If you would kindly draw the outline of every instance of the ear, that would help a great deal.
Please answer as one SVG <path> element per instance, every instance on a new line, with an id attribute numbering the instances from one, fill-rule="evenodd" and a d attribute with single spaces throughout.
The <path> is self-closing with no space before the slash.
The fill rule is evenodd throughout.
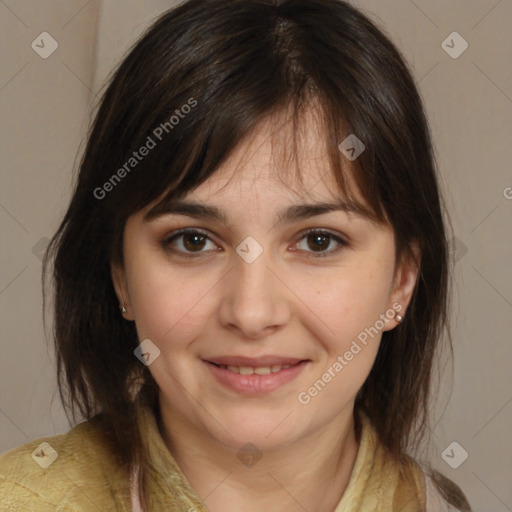
<path id="1" fill-rule="evenodd" d="M 390 301 L 388 305 L 388 309 L 394 309 L 400 316 L 404 317 L 414 291 L 416 286 L 421 264 L 421 252 L 417 243 L 413 241 L 410 245 L 412 256 L 408 254 L 404 254 L 396 270 L 390 293 Z M 395 320 L 390 322 L 385 330 L 389 330 L 396 326 L 399 322 Z"/>
<path id="2" fill-rule="evenodd" d="M 126 313 L 123 317 L 127 320 L 134 320 L 134 316 L 132 311 L 125 272 L 123 267 L 117 264 L 111 264 L 111 276 L 113 284 L 119 303 L 120 307 L 124 306 L 126 309 Z"/>

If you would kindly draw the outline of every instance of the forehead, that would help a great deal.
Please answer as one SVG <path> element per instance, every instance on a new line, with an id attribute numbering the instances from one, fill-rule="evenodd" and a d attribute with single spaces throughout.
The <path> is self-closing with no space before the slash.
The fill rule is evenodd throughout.
<path id="1" fill-rule="evenodd" d="M 319 112 L 311 109 L 301 113 L 300 117 L 280 113 L 270 115 L 259 123 L 231 152 L 224 162 L 202 183 L 178 194 L 167 191 L 137 214 L 146 222 L 168 214 L 183 214 L 199 218 L 216 218 L 225 223 L 246 216 L 275 216 L 279 219 L 291 221 L 340 209 L 349 213 L 355 213 L 378 225 L 384 222 L 359 190 L 355 173 L 363 170 L 354 162 L 348 162 L 338 150 L 335 137 L 324 128 L 323 119 Z"/>
<path id="2" fill-rule="evenodd" d="M 209 179 L 193 190 L 191 194 L 205 199 L 218 197 L 233 198 L 245 193 L 257 194 L 264 197 L 274 198 L 334 200 L 343 196 L 334 176 L 327 148 L 328 138 L 319 115 L 311 108 L 301 116 L 300 122 L 295 123 L 283 113 L 272 115 L 260 123 L 233 151 L 229 157 Z M 343 164 L 344 177 L 352 197 L 363 203 L 365 202 L 358 190 L 353 176 L 355 169 L 346 160 Z"/>

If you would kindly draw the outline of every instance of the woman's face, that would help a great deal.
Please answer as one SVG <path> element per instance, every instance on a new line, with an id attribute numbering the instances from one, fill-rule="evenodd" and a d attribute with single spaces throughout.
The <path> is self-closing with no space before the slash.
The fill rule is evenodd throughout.
<path id="1" fill-rule="evenodd" d="M 293 170 L 272 152 L 287 140 L 287 128 L 269 136 L 269 124 L 263 126 L 220 167 L 217 173 L 179 202 L 188 206 L 144 220 L 152 205 L 128 219 L 124 234 L 125 269 L 113 268 L 113 277 L 120 302 L 126 301 L 126 319 L 135 321 L 140 341 L 147 340 L 144 351 L 149 353 L 149 368 L 160 389 L 162 407 L 179 424 L 236 450 L 249 441 L 262 449 L 280 447 L 327 428 L 338 429 L 352 414 L 355 397 L 369 373 L 377 353 L 383 330 L 396 328 L 395 312 L 404 313 L 416 280 L 414 266 L 402 264 L 393 280 L 395 256 L 393 230 L 360 214 L 333 207 L 330 211 L 323 205 L 341 203 L 315 122 L 307 124 L 299 155 L 305 189 L 294 185 Z"/>

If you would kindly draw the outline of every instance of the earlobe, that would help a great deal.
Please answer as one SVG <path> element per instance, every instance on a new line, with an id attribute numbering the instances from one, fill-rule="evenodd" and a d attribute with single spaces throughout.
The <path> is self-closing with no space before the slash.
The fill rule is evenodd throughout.
<path id="1" fill-rule="evenodd" d="M 125 319 L 130 320 L 134 320 L 131 309 L 129 301 L 129 296 L 128 289 L 126 281 L 126 276 L 123 268 L 117 265 L 111 264 L 111 276 L 116 295 L 118 299 L 120 312 Z"/>
<path id="2" fill-rule="evenodd" d="M 418 278 L 421 265 L 421 253 L 418 244 L 414 242 L 410 244 L 412 255 L 404 254 L 402 261 L 399 266 L 396 273 L 393 289 L 390 298 L 390 303 L 395 311 L 395 320 L 397 325 L 401 322 L 406 315 L 406 311 L 410 302 L 413 293 L 415 289 Z M 401 308 L 397 309 L 396 304 L 400 304 Z"/>

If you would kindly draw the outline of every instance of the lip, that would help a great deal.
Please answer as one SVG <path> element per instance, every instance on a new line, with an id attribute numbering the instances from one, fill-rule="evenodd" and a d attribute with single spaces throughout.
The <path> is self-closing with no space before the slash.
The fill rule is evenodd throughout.
<path id="1" fill-rule="evenodd" d="M 235 366 L 242 366 L 255 368 L 276 365 L 288 365 L 293 366 L 302 361 L 304 359 L 281 356 L 264 355 L 266 356 L 255 357 L 237 356 L 219 356 L 206 359 L 205 361 L 218 365 Z"/>
<path id="2" fill-rule="evenodd" d="M 230 390 L 243 395 L 263 395 L 279 389 L 297 378 L 310 361 L 293 358 L 266 357 L 258 358 L 231 357 L 225 356 L 210 360 L 202 360 L 206 366 L 219 383 Z M 233 366 L 239 366 L 256 367 L 278 365 L 293 365 L 289 368 L 283 369 L 277 372 L 264 375 L 256 375 L 258 374 L 247 375 L 239 374 L 218 366 L 217 364 Z M 217 361 L 227 361 L 218 363 Z"/>

